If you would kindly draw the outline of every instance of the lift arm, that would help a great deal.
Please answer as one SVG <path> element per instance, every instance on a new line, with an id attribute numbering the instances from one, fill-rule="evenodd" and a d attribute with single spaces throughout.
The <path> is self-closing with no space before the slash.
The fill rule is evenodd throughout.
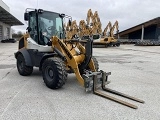
<path id="1" fill-rule="evenodd" d="M 92 56 L 92 43 L 93 41 L 88 40 L 85 47 L 80 44 L 78 40 L 61 40 L 59 39 L 55 36 L 54 36 L 50 39 L 52 39 L 52 45 L 53 49 L 55 48 L 59 50 L 66 58 L 66 64 L 70 67 L 71 67 L 75 74 L 77 79 L 78 79 L 79 83 L 83 86 L 85 86 L 85 81 L 82 76 L 82 74 L 85 74 L 85 71 L 83 71 L 87 68 L 85 67 L 90 67 L 92 71 L 96 71 L 94 65 L 94 64 L 91 58 Z M 76 44 L 77 48 L 79 49 L 80 53 L 79 55 L 76 55 L 76 50 L 71 48 L 71 44 Z"/>

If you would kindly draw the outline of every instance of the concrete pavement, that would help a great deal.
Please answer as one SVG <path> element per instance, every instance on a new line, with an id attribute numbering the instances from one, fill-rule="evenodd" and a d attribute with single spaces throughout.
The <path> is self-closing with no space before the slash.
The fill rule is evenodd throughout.
<path id="1" fill-rule="evenodd" d="M 43 81 L 41 74 L 37 68 L 35 68 L 33 74 L 30 76 L 24 77 L 19 75 L 16 66 L 16 61 L 13 55 L 17 50 L 18 43 L 0 43 L 0 120 L 63 120 L 61 119 L 69 120 L 159 120 L 160 116 L 160 101 L 160 79 L 159 81 L 160 75 L 160 55 L 159 46 L 147 46 L 147 47 L 128 45 L 121 45 L 120 47 L 100 48 L 94 48 L 94 55 L 98 59 L 99 63 L 101 69 L 105 71 L 111 71 L 112 75 L 108 77 L 111 82 L 108 87 L 122 92 L 141 99 L 145 101 L 145 104 L 142 104 L 119 97 L 118 98 L 125 100 L 138 106 L 137 110 L 132 109 L 122 105 L 106 99 L 102 98 L 91 93 L 85 93 L 84 88 L 77 82 L 74 74 L 70 74 L 66 83 L 62 89 L 52 90 L 46 87 Z"/>

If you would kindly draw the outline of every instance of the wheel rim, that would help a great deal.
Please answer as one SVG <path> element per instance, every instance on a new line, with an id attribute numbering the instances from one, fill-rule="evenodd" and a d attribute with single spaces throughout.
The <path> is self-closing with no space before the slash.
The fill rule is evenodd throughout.
<path id="1" fill-rule="evenodd" d="M 19 60 L 18 63 L 18 67 L 22 72 L 24 65 L 23 61 Z"/>
<path id="2" fill-rule="evenodd" d="M 52 81 L 54 77 L 54 72 L 52 67 L 48 66 L 47 66 L 45 70 L 45 75 L 48 81 Z"/>

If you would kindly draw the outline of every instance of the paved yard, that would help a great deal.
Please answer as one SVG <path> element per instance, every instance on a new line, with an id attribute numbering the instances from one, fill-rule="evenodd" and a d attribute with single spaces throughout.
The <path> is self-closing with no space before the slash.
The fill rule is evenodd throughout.
<path id="1" fill-rule="evenodd" d="M 31 76 L 25 77 L 19 75 L 16 66 L 16 61 L 13 54 L 17 51 L 17 43 L 0 43 L 0 120 L 32 120 L 30 119 L 39 120 L 43 119 L 46 120 L 159 120 L 160 118 L 160 46 L 154 46 L 156 47 L 151 46 L 145 47 L 129 45 L 122 45 L 118 48 L 114 47 L 110 48 L 94 48 L 94 55 L 98 60 L 100 65 L 100 69 L 107 71 L 111 71 L 112 75 L 108 78 L 111 82 L 108 87 L 125 93 L 136 97 L 141 99 L 145 101 L 145 104 L 142 104 L 119 97 L 118 98 L 125 100 L 138 106 L 138 109 L 136 110 L 130 108 L 106 99 L 100 97 L 90 93 L 85 93 L 84 88 L 80 86 L 76 79 L 74 74 L 70 74 L 68 77 L 68 80 L 62 89 L 52 90 L 46 87 L 44 83 L 40 72 L 36 68 Z"/>

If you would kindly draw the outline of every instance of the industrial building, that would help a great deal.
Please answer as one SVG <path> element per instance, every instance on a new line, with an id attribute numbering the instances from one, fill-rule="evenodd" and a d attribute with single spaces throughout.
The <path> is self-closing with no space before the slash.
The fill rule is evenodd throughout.
<path id="1" fill-rule="evenodd" d="M 119 32 L 119 38 L 122 39 L 130 39 L 135 40 L 133 39 L 148 40 L 160 40 L 160 17 L 156 17 L 158 18 L 155 18 L 146 22 L 140 24 L 130 28 L 123 31 Z"/>
<path id="2" fill-rule="evenodd" d="M 21 22 L 15 17 L 10 13 L 10 8 L 1 0 L 0 1 L 0 41 L 4 39 L 12 38 L 11 30 L 11 26 L 19 25 L 23 25 L 23 23 Z"/>

